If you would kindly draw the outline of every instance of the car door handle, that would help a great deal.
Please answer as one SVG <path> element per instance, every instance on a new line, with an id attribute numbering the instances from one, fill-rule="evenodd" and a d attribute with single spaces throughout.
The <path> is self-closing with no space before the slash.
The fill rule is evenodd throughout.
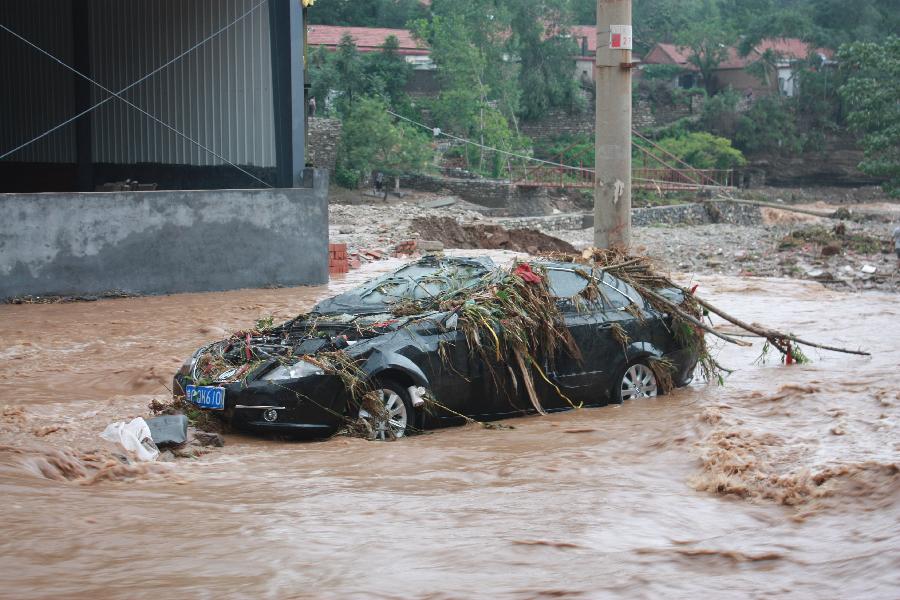
<path id="1" fill-rule="evenodd" d="M 610 329 L 613 327 L 613 323 L 609 322 L 604 322 L 606 323 L 599 324 L 598 327 L 600 329 Z"/>

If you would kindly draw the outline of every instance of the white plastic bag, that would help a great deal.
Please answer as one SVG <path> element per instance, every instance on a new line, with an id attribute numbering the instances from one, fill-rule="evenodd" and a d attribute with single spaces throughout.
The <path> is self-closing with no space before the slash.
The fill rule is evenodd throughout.
<path id="1" fill-rule="evenodd" d="M 138 417 L 128 423 L 118 422 L 108 425 L 101 435 L 103 439 L 120 445 L 130 454 L 134 456 L 137 460 L 147 462 L 156 460 L 159 455 L 159 451 L 153 441 L 149 427 L 143 418 Z"/>

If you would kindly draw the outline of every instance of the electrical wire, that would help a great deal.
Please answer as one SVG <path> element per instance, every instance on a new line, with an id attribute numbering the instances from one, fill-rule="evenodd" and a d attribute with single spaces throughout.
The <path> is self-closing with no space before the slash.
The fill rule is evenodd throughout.
<path id="1" fill-rule="evenodd" d="M 446 137 L 487 150 L 531 161 L 558 167 L 575 170 L 586 170 L 582 168 L 544 160 L 533 157 L 499 149 L 481 144 L 477 142 L 456 136 L 448 133 L 439 128 L 434 128 L 399 114 L 387 109 L 387 113 L 413 124 L 428 130 L 434 134 Z"/>
<path id="2" fill-rule="evenodd" d="M 230 23 L 216 31 L 167 62 L 117 92 L 111 90 L 75 69 L 47 51 L 4 25 L 0 23 L 0 28 L 84 79 L 111 95 L 98 103 L 0 156 L 1 160 L 54 132 L 102 106 L 113 98 L 117 98 L 183 138 L 223 161 L 267 187 L 272 187 L 271 185 L 168 124 L 121 96 L 121 94 L 133 88 L 186 56 L 237 24 L 257 10 L 269 0 L 261 0 L 257 4 Z"/>
<path id="3" fill-rule="evenodd" d="M 593 173 L 593 170 L 582 167 L 553 162 L 492 147 L 445 132 L 441 129 L 432 127 L 391 111 L 387 108 L 387 113 L 402 120 L 431 131 L 435 136 L 440 135 L 446 137 L 487 150 L 534 162 L 575 171 L 584 172 L 588 171 Z M 720 189 L 728 186 L 695 184 L 688 182 L 667 182 L 667 181 L 633 177 L 632 180 L 657 184 L 670 185 L 682 185 L 686 188 L 695 189 Z"/>

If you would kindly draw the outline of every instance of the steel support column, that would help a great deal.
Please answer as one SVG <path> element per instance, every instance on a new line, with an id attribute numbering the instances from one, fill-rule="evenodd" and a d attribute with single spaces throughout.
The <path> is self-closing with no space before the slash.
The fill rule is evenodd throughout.
<path id="1" fill-rule="evenodd" d="M 76 147 L 76 190 L 84 192 L 94 191 L 93 170 L 92 124 L 92 113 L 88 113 L 79 118 L 75 123 Z M 73 68 L 90 77 L 91 73 L 90 56 L 90 2 L 82 0 L 71 0 L 73 40 Z M 73 76 L 74 89 L 75 111 L 81 112 L 91 107 L 91 83 L 82 77 Z"/>
<path id="2" fill-rule="evenodd" d="M 306 105 L 304 97 L 304 60 L 303 53 L 304 25 L 303 12 L 300 0 L 269 0 L 270 36 L 275 137 L 276 174 L 274 185 L 278 187 L 297 187 L 302 186 L 305 162 L 305 133 Z"/>

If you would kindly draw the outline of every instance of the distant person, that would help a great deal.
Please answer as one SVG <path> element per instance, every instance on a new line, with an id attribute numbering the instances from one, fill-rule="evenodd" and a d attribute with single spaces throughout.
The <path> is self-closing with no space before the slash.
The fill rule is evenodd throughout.
<path id="1" fill-rule="evenodd" d="M 310 117 L 314 117 L 316 112 L 316 107 L 317 107 L 315 98 L 311 97 L 308 104 L 309 110 L 309 115 Z"/>
<path id="2" fill-rule="evenodd" d="M 900 267 L 900 224 L 893 230 L 892 237 L 894 244 L 895 253 L 897 257 L 898 261 L 898 267 Z"/>
<path id="3" fill-rule="evenodd" d="M 384 186 L 384 174 L 380 171 L 376 173 L 374 181 L 375 189 L 377 193 L 382 193 Z"/>

